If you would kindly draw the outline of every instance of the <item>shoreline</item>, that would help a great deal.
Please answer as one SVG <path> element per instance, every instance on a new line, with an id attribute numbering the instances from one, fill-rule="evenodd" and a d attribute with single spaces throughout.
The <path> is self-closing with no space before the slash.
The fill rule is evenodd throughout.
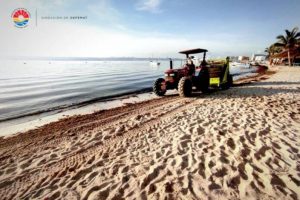
<path id="1" fill-rule="evenodd" d="M 115 95 L 109 97 L 99 98 L 80 103 L 73 106 L 69 106 L 65 108 L 60 108 L 47 111 L 43 111 L 30 114 L 5 120 L 0 120 L 0 137 L 9 137 L 15 135 L 21 134 L 32 129 L 36 129 L 53 122 L 57 122 L 66 118 L 73 117 L 73 116 L 91 114 L 104 110 L 113 109 L 117 107 L 123 107 L 128 104 L 132 104 L 144 101 L 149 101 L 158 98 L 152 91 L 152 88 L 146 88 L 138 91 L 132 92 Z M 252 81 L 258 81 L 263 78 L 265 74 L 268 70 L 268 68 L 264 66 L 257 66 L 257 73 L 249 73 L 255 75 L 249 75 L 239 79 L 235 81 L 233 87 L 237 86 L 237 85 L 250 83 Z M 169 95 L 177 94 L 177 92 L 169 91 L 168 94 Z"/>
<path id="2" fill-rule="evenodd" d="M 146 93 L 152 91 L 152 88 L 145 88 L 143 89 L 131 92 L 127 92 L 109 96 L 101 97 L 85 101 L 72 105 L 61 106 L 39 111 L 21 115 L 9 117 L 4 119 L 0 119 L 0 123 L 18 119 L 27 117 L 39 115 L 40 114 L 58 112 L 56 113 L 62 112 L 65 110 L 70 110 L 82 107 L 95 103 L 105 102 L 110 101 L 127 98 L 136 95 Z"/>
<path id="3" fill-rule="evenodd" d="M 256 78 L 262 81 L 237 86 L 227 90 L 215 92 L 205 95 L 196 94 L 190 98 L 181 98 L 175 94 L 164 97 L 112 109 L 100 111 L 92 114 L 69 117 L 43 126 L 25 133 L 6 138 L 0 138 L 0 195 L 5 199 L 17 198 L 60 199 L 105 199 L 142 198 L 146 196 L 151 199 L 163 199 L 167 198 L 180 199 L 266 199 L 284 198 L 294 200 L 299 198 L 299 164 L 300 110 L 300 68 L 278 67 L 277 73 L 269 75 L 265 74 Z"/>
<path id="4" fill-rule="evenodd" d="M 0 123 L 9 121 L 13 120 L 17 120 L 23 118 L 40 115 L 41 114 L 45 114 L 49 113 L 51 116 L 51 113 L 57 113 L 62 112 L 66 110 L 70 110 L 86 106 L 91 104 L 105 102 L 112 101 L 120 99 L 124 99 L 137 95 L 145 93 L 149 93 L 152 92 L 152 87 L 149 87 L 145 88 L 128 92 L 125 92 L 117 94 L 106 96 L 96 98 L 88 100 L 73 104 L 69 105 L 64 105 L 47 109 L 45 110 L 41 110 L 24 114 L 16 115 L 18 116 L 13 116 L 2 119 L 0 119 Z M 252 72 L 247 73 L 243 72 L 238 74 L 234 74 L 234 76 L 238 76 L 247 74 L 254 74 L 256 73 Z M 258 68 L 257 72 L 259 76 L 259 74 L 263 73 L 263 70 L 258 69 L 262 67 L 263 66 L 252 66 Z M 248 75 L 251 77 L 254 75 Z M 244 78 L 238 78 L 240 79 L 238 80 L 242 79 Z M 245 76 L 248 77 L 247 75 Z"/>

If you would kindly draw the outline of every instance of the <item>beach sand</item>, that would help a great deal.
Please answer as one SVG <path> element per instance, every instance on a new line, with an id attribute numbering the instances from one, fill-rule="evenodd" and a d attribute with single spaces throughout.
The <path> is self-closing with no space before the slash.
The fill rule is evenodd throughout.
<path id="1" fill-rule="evenodd" d="M 198 94 L 190 98 L 183 98 L 173 95 L 92 114 L 67 118 L 15 136 L 0 139 L 0 199 L 299 199 L 300 195 L 300 139 L 300 68 L 290 67 L 279 67 L 277 73 L 260 77 L 257 83 L 252 79 L 245 80 L 252 83 L 239 82 L 237 86 L 225 91 L 212 92 L 211 94 Z"/>

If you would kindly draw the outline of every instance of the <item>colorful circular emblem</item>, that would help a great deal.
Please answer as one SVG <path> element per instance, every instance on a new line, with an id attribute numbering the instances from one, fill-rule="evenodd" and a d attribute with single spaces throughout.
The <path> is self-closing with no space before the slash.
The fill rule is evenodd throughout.
<path id="1" fill-rule="evenodd" d="M 19 8 L 19 9 L 14 10 L 12 14 L 12 18 L 14 22 L 16 27 L 21 28 L 23 28 L 27 26 L 30 18 L 30 14 L 27 10 L 23 8 Z"/>

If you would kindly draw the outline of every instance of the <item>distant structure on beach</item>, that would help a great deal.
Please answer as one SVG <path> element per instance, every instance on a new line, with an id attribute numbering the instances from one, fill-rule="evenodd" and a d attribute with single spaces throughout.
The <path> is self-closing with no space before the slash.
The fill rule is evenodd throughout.
<path id="1" fill-rule="evenodd" d="M 251 56 L 250 63 L 250 64 L 255 65 L 266 65 L 268 60 L 268 56 L 264 54 L 254 54 Z"/>
<path id="2" fill-rule="evenodd" d="M 271 56 L 271 58 L 273 62 L 273 64 L 281 64 L 288 65 L 288 60 L 289 56 L 288 54 L 290 54 L 291 60 L 292 65 L 295 66 L 300 66 L 300 49 L 298 46 L 298 49 L 292 50 L 290 50 L 290 53 L 288 53 L 288 50 L 284 50 L 281 52 Z"/>
<path id="3" fill-rule="evenodd" d="M 251 58 L 251 61 L 255 61 L 260 62 L 266 61 L 267 57 L 267 55 L 263 54 L 253 54 Z"/>
<path id="4" fill-rule="evenodd" d="M 238 56 L 238 61 L 241 62 L 247 62 L 251 59 L 249 57 L 245 56 Z"/>
<path id="5" fill-rule="evenodd" d="M 270 64 L 271 65 L 275 65 L 280 64 L 278 65 L 300 66 L 300 34 L 299 29 L 298 27 L 294 27 L 291 31 L 289 30 L 285 30 L 285 34 L 283 35 L 279 35 L 276 37 L 277 41 L 269 46 L 264 51 L 268 53 L 268 57 Z"/>
<path id="6" fill-rule="evenodd" d="M 229 56 L 230 62 L 237 62 L 238 60 L 238 56 Z"/>

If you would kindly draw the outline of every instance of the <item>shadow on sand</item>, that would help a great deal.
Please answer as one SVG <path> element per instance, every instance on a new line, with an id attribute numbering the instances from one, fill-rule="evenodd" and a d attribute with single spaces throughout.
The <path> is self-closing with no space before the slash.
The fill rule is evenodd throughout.
<path id="1" fill-rule="evenodd" d="M 300 82 L 285 82 L 281 81 L 283 82 L 252 82 L 242 83 L 234 84 L 233 87 L 238 87 L 248 85 L 254 85 L 258 86 L 256 85 L 263 86 L 275 86 L 273 85 L 277 86 L 292 85 L 299 85 L 300 87 Z"/>
<path id="2" fill-rule="evenodd" d="M 193 92 L 191 97 L 195 98 L 237 98 L 255 96 L 268 96 L 275 95 L 281 93 L 287 94 L 290 93 L 300 93 L 300 82 L 257 82 L 253 83 L 250 83 L 236 84 L 231 88 L 227 90 L 212 90 L 208 93 L 203 94 L 203 93 L 196 91 Z M 286 86 L 288 85 L 294 85 L 296 86 L 292 88 L 272 87 L 260 87 L 263 86 Z M 169 96 L 176 96 L 179 94 L 173 94 L 171 95 L 166 95 Z M 252 86 L 250 87 L 242 87 L 244 86 Z"/>

